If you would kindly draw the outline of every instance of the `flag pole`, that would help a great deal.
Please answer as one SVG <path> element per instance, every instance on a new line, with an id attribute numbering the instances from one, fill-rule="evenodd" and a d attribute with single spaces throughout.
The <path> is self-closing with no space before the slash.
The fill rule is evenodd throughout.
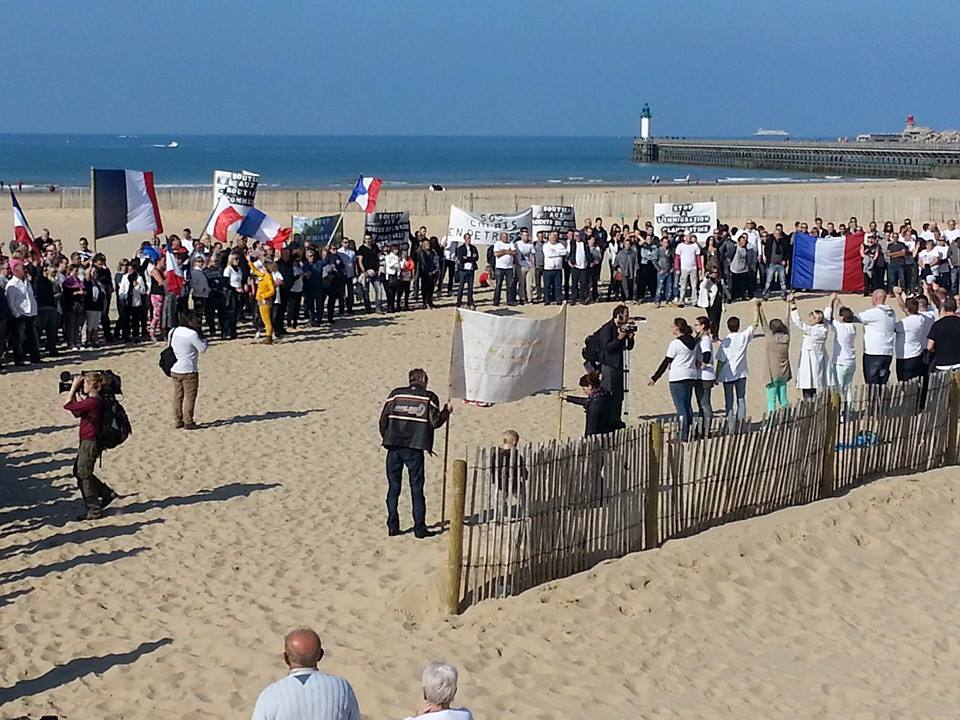
<path id="1" fill-rule="evenodd" d="M 563 328 L 561 358 L 562 367 L 561 374 L 561 388 L 558 394 L 559 401 L 558 424 L 557 438 L 558 442 L 562 440 L 563 422 L 563 407 L 565 403 L 563 396 L 563 376 L 565 372 L 565 356 L 567 325 L 567 304 L 565 301 L 561 311 L 563 315 Z"/>
<path id="2" fill-rule="evenodd" d="M 94 255 L 97 253 L 97 238 L 95 202 L 95 170 L 92 166 L 90 169 L 90 183 L 91 205 L 94 218 L 93 244 Z"/>
<path id="3" fill-rule="evenodd" d="M 448 455 L 451 417 L 448 416 L 445 426 L 443 464 L 443 473 L 441 503 L 441 529 L 445 523 L 446 519 L 445 513 L 446 509 L 447 482 L 448 476 Z M 457 334 L 459 330 L 461 320 L 460 315 L 460 309 L 456 307 L 454 318 L 450 357 L 448 380 L 448 404 L 453 402 L 453 394 L 454 351 Z"/>

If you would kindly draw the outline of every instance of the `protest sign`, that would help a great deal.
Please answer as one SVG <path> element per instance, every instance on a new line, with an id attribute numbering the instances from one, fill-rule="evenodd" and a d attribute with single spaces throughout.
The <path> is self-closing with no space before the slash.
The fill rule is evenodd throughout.
<path id="1" fill-rule="evenodd" d="M 451 206 L 447 235 L 448 241 L 461 242 L 464 232 L 470 232 L 474 243 L 478 245 L 490 245 L 496 242 L 501 232 L 506 232 L 512 242 L 516 241 L 519 237 L 521 229 L 526 228 L 529 232 L 532 228 L 532 212 L 529 208 L 520 214 L 510 215 L 499 213 L 485 213 L 475 214 L 467 212 L 455 206 Z"/>
<path id="2" fill-rule="evenodd" d="M 253 206 L 259 179 L 259 174 L 246 171 L 236 172 L 215 170 L 213 177 L 214 208 L 203 231 L 222 242 L 226 241 L 230 232 L 237 230 L 241 222 Z"/>
<path id="3" fill-rule="evenodd" d="M 665 232 L 676 234 L 680 233 L 685 234 L 691 233 L 696 235 L 698 240 L 702 241 L 713 232 L 717 224 L 717 202 L 695 202 L 691 203 L 655 203 L 654 210 L 654 233 L 661 238 Z"/>
<path id="4" fill-rule="evenodd" d="M 327 245 L 332 242 L 337 245 L 343 240 L 342 221 L 342 214 L 338 213 L 333 215 L 310 217 L 296 215 L 292 216 L 291 224 L 294 235 L 300 235 L 303 243 L 309 243 L 315 245 Z"/>
<path id="5" fill-rule="evenodd" d="M 378 212 L 366 215 L 364 230 L 372 235 L 375 242 L 382 247 L 394 244 L 398 245 L 404 250 L 408 247 L 410 238 L 410 227 L 409 212 Z"/>
<path id="6" fill-rule="evenodd" d="M 536 238 L 538 232 L 544 232 L 544 239 L 546 239 L 551 231 L 557 231 L 562 239 L 569 230 L 577 231 L 577 227 L 574 206 L 543 206 L 533 205 L 531 209 L 532 215 L 532 229 L 531 234 L 532 238 Z"/>

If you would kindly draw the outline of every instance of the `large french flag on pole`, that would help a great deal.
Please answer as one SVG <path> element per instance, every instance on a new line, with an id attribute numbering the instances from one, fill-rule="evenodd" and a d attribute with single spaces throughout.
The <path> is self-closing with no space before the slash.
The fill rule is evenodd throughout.
<path id="1" fill-rule="evenodd" d="M 13 210 L 14 230 L 14 238 L 17 243 L 27 247 L 36 255 L 40 255 L 40 251 L 34 241 L 32 232 L 29 227 L 24 214 L 14 193 L 11 187 L 10 192 Z"/>
<path id="2" fill-rule="evenodd" d="M 860 248 L 864 239 L 864 232 L 844 236 L 819 238 L 803 233 L 795 232 L 793 242 L 793 256 L 791 270 L 791 284 L 793 288 L 798 289 L 843 292 L 863 292 L 864 286 Z"/>
<path id="3" fill-rule="evenodd" d="M 92 175 L 94 216 L 94 237 L 99 238 L 135 232 L 149 232 L 156 236 L 163 231 L 154 183 L 153 173 L 149 171 L 93 169 Z"/>
<path id="4" fill-rule="evenodd" d="M 280 250 L 287 242 L 292 232 L 292 227 L 283 228 L 272 218 L 256 208 L 251 208 L 238 229 L 238 235 L 252 238 Z"/>
<path id="5" fill-rule="evenodd" d="M 347 203 L 356 202 L 365 213 L 369 214 L 375 211 L 377 199 L 382 183 L 381 178 L 367 177 L 361 175 L 358 179 Z"/>

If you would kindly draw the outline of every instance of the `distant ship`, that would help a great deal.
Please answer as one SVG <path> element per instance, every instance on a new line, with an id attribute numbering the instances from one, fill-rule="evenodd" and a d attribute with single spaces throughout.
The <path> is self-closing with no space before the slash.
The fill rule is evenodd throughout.
<path id="1" fill-rule="evenodd" d="M 789 137 L 789 133 L 787 131 L 780 129 L 767 129 L 759 128 L 754 134 L 754 136 L 765 137 Z"/>
<path id="2" fill-rule="evenodd" d="M 174 149 L 179 147 L 179 143 L 176 141 L 172 141 L 166 144 L 154 144 L 153 147 L 157 148 L 170 149 Z"/>

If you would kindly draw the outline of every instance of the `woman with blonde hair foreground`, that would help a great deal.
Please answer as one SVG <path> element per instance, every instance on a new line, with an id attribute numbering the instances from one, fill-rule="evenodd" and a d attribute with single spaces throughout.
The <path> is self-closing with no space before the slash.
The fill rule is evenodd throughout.
<path id="1" fill-rule="evenodd" d="M 458 672 L 456 668 L 449 664 L 437 662 L 431 662 L 422 672 L 423 701 L 419 707 L 416 715 L 406 719 L 413 720 L 424 718 L 431 720 L 473 720 L 472 712 L 465 708 L 450 708 L 457 692 Z"/>

